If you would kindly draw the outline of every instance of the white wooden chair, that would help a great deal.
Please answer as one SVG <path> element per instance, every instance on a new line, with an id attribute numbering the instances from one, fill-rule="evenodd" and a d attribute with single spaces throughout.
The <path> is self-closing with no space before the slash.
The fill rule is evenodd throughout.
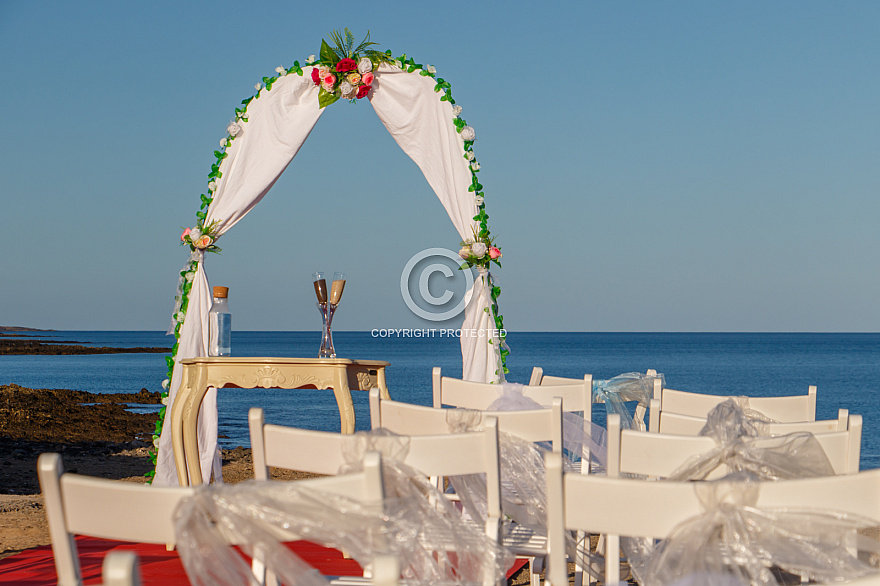
<path id="1" fill-rule="evenodd" d="M 658 400 L 652 398 L 651 405 L 651 411 L 654 422 L 648 431 L 655 432 L 684 435 L 698 435 L 701 429 L 705 426 L 707 418 L 662 411 Z M 799 431 L 804 431 L 816 434 L 837 431 L 846 431 L 850 425 L 850 417 L 848 409 L 839 409 L 837 419 L 790 422 L 774 422 L 767 424 L 768 435 L 782 435 Z"/>
<path id="2" fill-rule="evenodd" d="M 729 395 L 715 395 L 675 390 L 662 387 L 659 379 L 655 379 L 654 384 L 653 399 L 660 400 L 659 411 L 652 405 L 650 410 L 649 429 L 656 430 L 661 412 L 668 412 L 705 418 L 710 410 L 718 404 L 733 397 Z M 807 394 L 777 397 L 748 397 L 749 408 L 759 412 L 772 420 L 780 422 L 816 421 L 817 386 L 810 385 Z"/>
<path id="3" fill-rule="evenodd" d="M 561 398 L 564 412 L 578 414 L 583 417 L 583 433 L 589 437 L 592 432 L 592 375 L 585 375 L 583 379 L 557 379 L 552 385 L 536 386 L 522 386 L 523 395 L 541 406 L 550 407 L 556 397 Z M 442 376 L 440 367 L 434 367 L 433 372 L 433 402 L 435 409 L 447 406 L 485 411 L 499 397 L 500 389 L 498 384 L 480 383 Z M 512 428 L 503 418 L 500 422 L 500 429 L 508 433 L 523 436 Z M 581 460 L 574 463 L 575 469 L 580 470 L 581 462 L 589 460 L 590 454 L 585 445 Z M 497 411 L 492 414 L 497 417 L 506 412 Z M 582 473 L 590 473 L 588 468 Z"/>
<path id="4" fill-rule="evenodd" d="M 440 434 L 406 436 L 408 448 L 403 463 L 430 476 L 440 477 L 457 475 L 486 474 L 487 521 L 484 530 L 492 541 L 499 542 L 501 529 L 501 490 L 498 445 L 498 423 L 494 417 L 485 417 L 480 431 L 451 435 L 447 430 Z M 347 434 L 302 429 L 264 423 L 264 411 L 260 408 L 250 408 L 249 423 L 255 478 L 268 479 L 268 466 L 331 475 L 336 474 L 345 461 L 344 450 L 353 437 Z M 380 389 L 372 389 L 378 399 Z"/>
<path id="5" fill-rule="evenodd" d="M 83 583 L 74 535 L 85 535 L 113 540 L 172 545 L 176 543 L 173 514 L 180 501 L 195 494 L 195 487 L 157 487 L 98 478 L 63 472 L 61 457 L 55 453 L 43 453 L 38 460 L 38 474 L 47 516 L 59 586 L 79 586 Z M 381 459 L 377 453 L 369 453 L 365 459 L 364 470 L 359 473 L 330 478 L 318 478 L 305 480 L 311 488 L 367 502 L 381 502 L 383 498 Z M 114 577 L 124 574 L 131 560 L 110 560 Z M 266 579 L 258 562 L 253 569 L 258 580 Z"/>
<path id="6" fill-rule="evenodd" d="M 438 408 L 447 406 L 480 410 L 486 410 L 499 396 L 501 384 L 475 382 L 442 376 L 441 367 L 435 367 L 432 374 L 433 390 L 433 407 Z M 582 413 L 586 422 L 590 421 L 592 412 L 592 375 L 585 375 L 584 379 L 569 379 L 556 383 L 551 387 L 547 385 L 524 385 L 522 389 L 524 396 L 545 407 L 549 407 L 556 396 L 562 398 L 564 411 Z"/>
<path id="7" fill-rule="evenodd" d="M 447 418 L 448 410 L 410 404 L 381 398 L 378 388 L 370 391 L 370 404 L 371 424 L 373 429 L 383 428 L 403 435 L 422 433 L 450 433 Z M 531 442 L 551 442 L 553 451 L 562 452 L 562 413 L 564 402 L 561 398 L 553 397 L 550 408 L 525 411 L 482 411 L 482 421 L 497 419 L 499 431 L 514 435 Z M 503 535 L 501 543 L 518 556 L 529 559 L 531 584 L 538 584 L 545 564 L 546 548 L 546 537 L 518 524 L 513 526 L 513 530 Z"/>
<path id="8" fill-rule="evenodd" d="M 681 522 L 702 513 L 703 509 L 694 489 L 695 483 L 659 482 L 601 477 L 594 475 L 563 474 L 560 455 L 545 454 L 548 488 L 549 559 L 548 572 L 550 583 L 554 586 L 567 585 L 565 531 L 576 530 L 606 534 L 609 538 L 606 551 L 619 552 L 618 535 L 663 539 Z M 839 511 L 880 521 L 880 469 L 856 474 L 761 483 L 757 506 Z M 619 581 L 619 560 L 606 555 L 606 583 L 613 584 Z"/>
<path id="9" fill-rule="evenodd" d="M 130 551 L 111 551 L 105 557 L 102 566 L 102 572 L 103 586 L 141 586 L 141 576 L 138 564 L 139 563 L 137 553 Z"/>
<path id="10" fill-rule="evenodd" d="M 60 454 L 44 452 L 38 459 L 38 475 L 47 516 L 59 586 L 77 586 L 83 583 L 74 535 L 85 535 L 107 539 L 159 544 L 174 544 L 176 540 L 172 518 L 173 511 L 180 501 L 194 493 L 194 488 L 168 487 L 155 487 L 64 473 Z"/>
<path id="11" fill-rule="evenodd" d="M 646 432 L 621 429 L 619 416 L 611 413 L 608 418 L 608 457 L 607 476 L 614 477 L 629 473 L 661 478 L 669 476 L 692 457 L 708 452 L 716 447 L 715 441 L 708 437 Z M 836 474 L 854 474 L 859 472 L 862 429 L 862 419 L 860 415 L 852 415 L 847 418 L 850 426 L 846 430 L 813 434 L 825 452 Z M 720 466 L 709 478 L 721 477 L 727 472 Z M 783 426 L 794 426 L 798 424 L 776 424 Z M 803 430 L 791 429 L 788 434 Z"/>

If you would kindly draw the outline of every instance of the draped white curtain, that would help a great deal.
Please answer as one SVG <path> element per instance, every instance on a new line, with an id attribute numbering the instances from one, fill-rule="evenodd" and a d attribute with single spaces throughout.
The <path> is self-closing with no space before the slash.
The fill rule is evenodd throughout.
<path id="1" fill-rule="evenodd" d="M 204 225 L 217 221 L 216 235 L 222 235 L 240 220 L 262 199 L 295 156 L 323 112 L 318 104 L 318 87 L 311 81 L 311 67 L 305 67 L 303 75 L 289 74 L 276 81 L 271 91 L 262 90 L 247 106 L 248 122 L 238 122 L 243 131 L 226 150 L 227 156 L 220 165 L 221 176 Z M 378 71 L 370 99 L 380 119 L 403 150 L 416 162 L 448 213 L 462 239 L 472 236 L 473 217 L 477 212 L 473 194 L 469 190 L 471 175 L 464 155 L 464 144 L 453 123 L 452 106 L 433 90 L 436 82 L 430 77 L 406 72 L 384 63 Z M 492 334 L 495 327 L 487 281 L 490 276 L 481 273 L 469 295 L 461 340 L 464 379 L 485 382 L 501 379 L 499 347 Z M 198 263 L 185 320 L 181 328 L 176 360 L 208 355 L 208 314 L 213 300 L 202 256 Z M 217 422 L 216 389 L 211 389 L 203 402 L 198 425 L 202 477 L 220 479 Z M 178 482 L 171 444 L 169 419 L 172 405 L 180 384 L 181 370 L 176 365 L 171 383 L 165 421 L 159 441 L 155 486 L 177 486 Z"/>

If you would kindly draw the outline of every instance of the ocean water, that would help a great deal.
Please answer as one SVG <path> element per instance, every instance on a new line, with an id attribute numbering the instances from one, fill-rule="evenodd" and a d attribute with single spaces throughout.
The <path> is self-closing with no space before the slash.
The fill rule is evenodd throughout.
<path id="1" fill-rule="evenodd" d="M 874 416 L 880 412 L 880 334 L 748 333 L 553 333 L 509 332 L 509 381 L 527 383 L 533 366 L 541 366 L 546 374 L 578 378 L 589 372 L 597 379 L 607 379 L 622 373 L 654 369 L 665 375 L 667 386 L 681 390 L 719 394 L 769 396 L 804 394 L 810 384 L 818 386 L 817 419 L 833 419 L 841 407 L 863 416 L 862 469 L 880 467 L 880 429 Z M 115 354 L 78 356 L 0 356 L 0 384 L 13 383 L 32 388 L 67 388 L 102 393 L 160 390 L 165 370 L 164 354 Z M 448 376 L 462 376 L 459 340 L 445 337 L 375 337 L 369 332 L 333 332 L 338 356 L 389 361 L 386 374 L 390 394 L 398 400 L 427 405 L 432 404 L 431 369 L 439 365 Z M 339 430 L 339 415 L 332 390 L 223 389 L 219 391 L 220 430 L 222 447 L 248 446 L 247 411 L 252 405 L 265 408 L 267 422 L 324 430 Z M 319 332 L 233 332 L 233 354 L 241 356 L 316 356 L 320 341 Z M 99 346 L 170 346 L 174 339 L 160 332 L 64 331 L 41 333 L 40 338 Z M 366 392 L 352 392 L 358 429 L 369 429 L 369 410 Z M 595 406 L 594 422 L 605 423 L 601 405 Z"/>

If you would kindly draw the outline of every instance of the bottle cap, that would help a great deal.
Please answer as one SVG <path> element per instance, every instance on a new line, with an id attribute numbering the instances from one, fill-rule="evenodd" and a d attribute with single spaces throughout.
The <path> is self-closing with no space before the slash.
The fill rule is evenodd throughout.
<path id="1" fill-rule="evenodd" d="M 215 286 L 213 289 L 213 296 L 216 298 L 228 298 L 228 293 L 229 287 Z"/>

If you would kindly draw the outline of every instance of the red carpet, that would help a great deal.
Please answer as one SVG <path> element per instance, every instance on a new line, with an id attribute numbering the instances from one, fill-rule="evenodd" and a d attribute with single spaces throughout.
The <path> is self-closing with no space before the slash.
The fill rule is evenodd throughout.
<path id="1" fill-rule="evenodd" d="M 102 559 L 106 553 L 113 550 L 135 550 L 140 557 L 141 571 L 144 585 L 185 586 L 189 583 L 176 551 L 166 551 L 165 545 L 136 544 L 85 537 L 77 537 L 77 544 L 82 571 L 85 584 L 100 584 Z M 0 584 L 23 586 L 54 586 L 57 582 L 51 546 L 42 546 L 0 560 Z M 355 560 L 345 559 L 339 551 L 305 541 L 299 541 L 287 545 L 298 555 L 325 575 L 362 575 L 362 569 Z M 518 560 L 508 573 L 508 577 L 524 566 L 526 562 Z"/>

